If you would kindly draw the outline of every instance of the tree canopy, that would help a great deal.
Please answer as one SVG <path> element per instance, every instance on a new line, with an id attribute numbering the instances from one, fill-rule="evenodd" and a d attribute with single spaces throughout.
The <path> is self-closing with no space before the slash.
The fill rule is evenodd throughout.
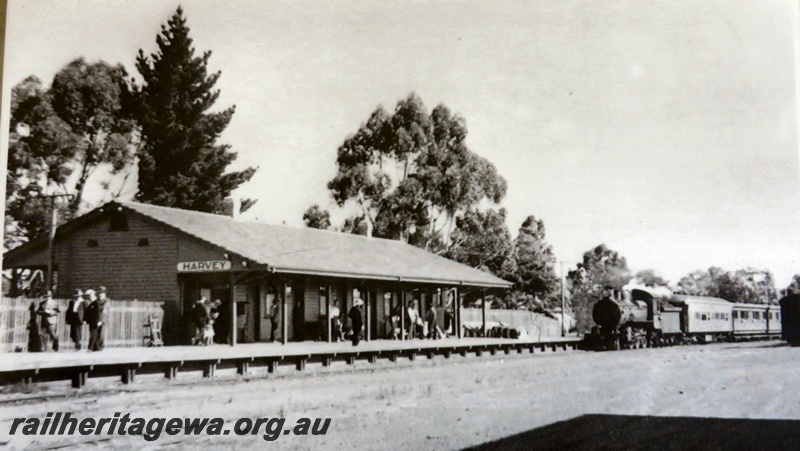
<path id="1" fill-rule="evenodd" d="M 221 94 L 214 87 L 220 76 L 220 72 L 208 74 L 207 67 L 211 52 L 207 51 L 196 57 L 182 9 L 178 8 L 156 39 L 159 50 L 148 57 L 140 50 L 135 64 L 144 82 L 135 92 L 135 116 L 141 129 L 142 141 L 139 151 L 139 190 L 136 197 L 139 201 L 178 208 L 217 213 L 223 210 L 223 201 L 232 191 L 251 178 L 256 169 L 248 168 L 241 171 L 225 172 L 238 155 L 229 146 L 216 144 L 216 140 L 228 125 L 235 111 L 234 105 L 220 112 L 208 112 Z M 243 200 L 242 211 L 254 203 L 250 200 Z"/>
<path id="2" fill-rule="evenodd" d="M 516 264 L 515 279 L 515 288 L 544 302 L 544 307 L 554 307 L 560 304 L 560 281 L 555 271 L 556 259 L 551 245 L 545 241 L 545 227 L 542 220 L 538 220 L 533 216 L 528 216 L 523 222 L 514 243 L 514 256 Z"/>
<path id="3" fill-rule="evenodd" d="M 74 194 L 74 200 L 67 205 L 61 205 L 61 217 L 69 219 L 87 206 L 84 195 L 90 177 L 101 167 L 105 166 L 112 175 L 132 166 L 136 136 L 134 123 L 128 113 L 131 93 L 123 66 L 113 66 L 104 62 L 88 63 L 81 57 L 66 65 L 56 74 L 50 87 L 46 90 L 38 78 L 30 76 L 12 89 L 8 169 L 6 184 L 6 247 L 12 247 L 26 240 L 35 239 L 43 234 L 49 222 L 49 205 L 36 197 L 55 192 Z M 96 181 L 107 189 L 107 181 Z"/>
<path id="4" fill-rule="evenodd" d="M 322 210 L 319 205 L 315 204 L 304 212 L 303 218 L 305 225 L 310 228 L 323 229 L 327 229 L 331 227 L 330 214 L 327 210 Z"/>
<path id="5" fill-rule="evenodd" d="M 501 277 L 509 274 L 514 269 L 508 266 L 512 258 L 513 250 L 511 236 L 506 225 L 506 210 L 502 208 L 498 210 L 489 209 L 484 212 L 476 210 L 470 210 L 456 220 L 456 227 L 452 234 L 452 246 L 443 254 L 449 258 L 475 268 L 490 272 Z"/>
<path id="6" fill-rule="evenodd" d="M 457 217 L 484 201 L 499 203 L 505 195 L 506 183 L 490 162 L 471 151 L 465 144 L 467 132 L 465 121 L 443 105 L 438 106 L 429 114 L 421 99 L 413 93 L 398 103 L 392 115 L 379 106 L 353 135 L 347 137 L 337 151 L 337 173 L 327 186 L 339 207 L 351 203 L 357 206 L 369 236 L 374 235 L 408 241 L 431 250 L 439 243 L 447 243 Z"/>
<path id="7" fill-rule="evenodd" d="M 777 301 L 777 291 L 774 285 L 774 278 L 770 271 L 751 268 L 742 269 L 730 272 L 718 267 L 711 267 L 705 271 L 695 271 L 680 279 L 677 285 L 677 291 L 691 295 L 718 297 L 735 303 L 751 303 L 760 304 L 773 303 Z"/>

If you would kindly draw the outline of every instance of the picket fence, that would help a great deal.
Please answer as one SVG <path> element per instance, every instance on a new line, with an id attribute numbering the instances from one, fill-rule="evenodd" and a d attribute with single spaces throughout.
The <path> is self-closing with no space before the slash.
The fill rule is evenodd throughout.
<path id="1" fill-rule="evenodd" d="M 144 325 L 149 323 L 149 318 L 153 317 L 163 324 L 163 302 L 147 301 L 129 301 L 111 300 L 106 304 L 107 322 L 104 328 L 105 347 L 136 347 L 145 345 L 145 337 L 149 336 L 151 330 Z M 28 326 L 30 322 L 32 302 L 38 306 L 40 299 L 1 297 L 0 302 L 0 352 L 19 351 L 27 351 L 29 337 Z M 57 332 L 59 336 L 60 350 L 73 350 L 74 346 L 69 337 L 69 328 L 65 323 L 65 314 L 68 307 L 69 299 L 57 299 L 61 312 L 58 316 Z M 88 325 L 84 324 L 82 336 L 82 347 L 86 350 L 89 337 Z M 52 349 L 48 339 L 43 337 L 47 335 L 41 330 L 46 349 Z M 41 324 L 41 315 L 36 321 Z"/>

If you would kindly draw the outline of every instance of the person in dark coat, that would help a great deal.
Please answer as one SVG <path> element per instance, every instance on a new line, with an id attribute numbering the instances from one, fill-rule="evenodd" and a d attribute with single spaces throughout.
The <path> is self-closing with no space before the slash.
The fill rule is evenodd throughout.
<path id="1" fill-rule="evenodd" d="M 208 322 L 211 318 L 211 307 L 208 301 L 205 297 L 201 297 L 194 305 L 190 313 L 190 333 L 192 336 L 192 345 L 199 345 L 203 344 L 204 331 Z"/>
<path id="2" fill-rule="evenodd" d="M 65 317 L 66 322 L 70 329 L 70 338 L 74 344 L 76 350 L 81 350 L 82 331 L 85 315 L 85 302 L 83 298 L 83 292 L 78 288 L 69 304 Z"/>
<path id="3" fill-rule="evenodd" d="M 52 343 L 52 349 L 57 352 L 59 349 L 59 339 L 57 331 L 58 315 L 61 310 L 57 302 L 52 297 L 52 292 L 47 290 L 44 300 L 39 306 L 38 313 L 41 317 L 41 329 L 50 339 Z"/>
<path id="4" fill-rule="evenodd" d="M 361 306 L 363 306 L 363 301 L 360 299 L 355 299 L 353 307 L 349 310 L 348 316 L 351 322 L 351 337 L 353 346 L 357 346 L 360 340 L 361 330 L 363 326 L 363 318 L 361 310 Z"/>
<path id="5" fill-rule="evenodd" d="M 28 352 L 43 352 L 41 335 L 39 325 L 38 316 L 39 303 L 35 300 L 33 300 L 30 305 L 29 309 L 30 315 L 28 326 Z"/>
<path id="6" fill-rule="evenodd" d="M 279 334 L 280 321 L 281 316 L 280 303 L 279 298 L 274 298 L 272 303 L 270 312 L 271 334 L 271 340 L 269 341 L 275 342 Z"/>
<path id="7" fill-rule="evenodd" d="M 106 288 L 102 286 L 96 291 L 89 289 L 86 293 L 89 297 L 89 305 L 86 306 L 85 316 L 86 321 L 89 325 L 90 333 L 89 343 L 88 347 L 89 351 L 101 351 L 104 347 L 104 326 L 106 323 L 106 305 L 108 301 L 106 294 Z"/>

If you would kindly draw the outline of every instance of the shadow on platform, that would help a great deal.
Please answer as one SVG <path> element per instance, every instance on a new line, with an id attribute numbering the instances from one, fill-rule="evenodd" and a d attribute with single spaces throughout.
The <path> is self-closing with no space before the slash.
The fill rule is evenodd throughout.
<path id="1" fill-rule="evenodd" d="M 585 415 L 532 430 L 481 445 L 471 449 L 482 450 L 702 450 L 800 450 L 800 421 L 790 420 L 765 420 L 610 415 Z"/>

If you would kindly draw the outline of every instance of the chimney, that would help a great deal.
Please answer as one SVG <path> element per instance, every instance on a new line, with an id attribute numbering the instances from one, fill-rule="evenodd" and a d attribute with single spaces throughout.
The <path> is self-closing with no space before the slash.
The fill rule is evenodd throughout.
<path id="1" fill-rule="evenodd" d="M 241 207 L 241 199 L 237 197 L 226 197 L 223 201 L 223 215 L 232 217 L 234 219 L 239 219 Z"/>

